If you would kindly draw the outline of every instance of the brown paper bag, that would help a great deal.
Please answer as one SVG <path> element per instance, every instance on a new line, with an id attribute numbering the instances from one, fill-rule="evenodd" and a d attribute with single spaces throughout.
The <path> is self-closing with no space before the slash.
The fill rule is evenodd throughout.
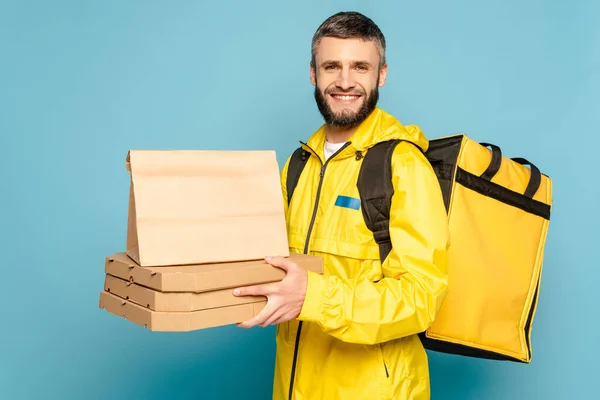
<path id="1" fill-rule="evenodd" d="M 141 266 L 160 266 L 227 262 L 260 259 L 268 255 L 289 256 L 283 200 L 280 183 L 278 163 L 274 151 L 209 151 L 178 150 L 170 151 L 148 150 L 131 150 L 127 156 L 127 169 L 131 176 L 126 253 Z"/>

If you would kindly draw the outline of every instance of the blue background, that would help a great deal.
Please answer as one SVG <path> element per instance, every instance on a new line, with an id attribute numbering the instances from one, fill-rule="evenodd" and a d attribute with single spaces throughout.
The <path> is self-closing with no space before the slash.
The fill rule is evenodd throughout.
<path id="1" fill-rule="evenodd" d="M 295 1 L 103 1 L 0 1 L 0 68 L 1 268 L 0 398 L 88 399 L 103 398 L 185 399 L 269 398 L 274 360 L 273 328 L 244 330 L 232 326 L 182 334 L 153 333 L 98 309 L 104 257 L 125 247 L 128 188 L 125 158 L 128 149 L 276 149 L 280 162 L 322 122 L 313 100 L 308 71 L 311 36 L 323 19 L 339 10 L 356 9 L 377 21 L 388 41 L 389 77 L 379 105 L 407 124 L 419 124 L 430 138 L 464 131 L 476 140 L 498 143 L 509 156 L 523 156 L 534 162 L 554 180 L 554 206 L 547 246 L 541 295 L 533 333 L 534 355 L 530 365 L 466 359 L 430 353 L 433 399 L 581 399 L 594 397 L 597 385 L 599 280 L 598 250 L 598 180 L 593 161 L 598 144 L 600 73 L 600 2 L 591 1 L 374 1 Z"/>

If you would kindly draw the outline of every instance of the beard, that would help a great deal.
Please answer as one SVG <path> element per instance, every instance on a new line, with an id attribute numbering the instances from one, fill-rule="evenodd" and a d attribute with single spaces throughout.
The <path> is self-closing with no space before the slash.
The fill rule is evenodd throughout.
<path id="1" fill-rule="evenodd" d="M 328 125 L 340 128 L 354 128 L 364 121 L 376 107 L 378 100 L 378 82 L 368 95 L 358 110 L 355 112 L 348 110 L 344 110 L 339 113 L 335 113 L 331 108 L 328 103 L 325 96 L 330 92 L 329 88 L 322 93 L 317 84 L 315 88 L 314 94 L 317 106 L 325 121 Z M 354 90 L 345 93 L 350 94 L 359 94 L 364 97 L 365 93 L 361 91 L 359 92 Z M 336 90 L 337 93 L 343 93 L 339 90 Z"/>

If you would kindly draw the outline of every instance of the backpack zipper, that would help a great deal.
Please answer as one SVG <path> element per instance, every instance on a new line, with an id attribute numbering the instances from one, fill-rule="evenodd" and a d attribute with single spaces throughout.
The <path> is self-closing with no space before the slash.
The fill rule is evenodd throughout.
<path id="1" fill-rule="evenodd" d="M 318 208 L 325 171 L 329 161 L 332 159 L 344 149 L 351 144 L 351 142 L 347 142 L 328 159 L 324 163 L 313 149 L 305 143 L 301 142 L 304 145 L 314 154 L 321 164 L 319 180 L 316 197 L 304 247 L 304 254 L 308 254 L 309 248 L 310 236 L 311 236 Z M 298 329 L 296 335 L 292 369 L 289 390 L 289 400 L 292 400 L 293 396 L 294 379 L 295 379 L 299 345 L 302 328 L 302 321 L 299 321 Z"/>

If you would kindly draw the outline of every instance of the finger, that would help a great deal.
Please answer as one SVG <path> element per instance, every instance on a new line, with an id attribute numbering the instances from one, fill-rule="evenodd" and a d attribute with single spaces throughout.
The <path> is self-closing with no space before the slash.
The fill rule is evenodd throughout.
<path id="1" fill-rule="evenodd" d="M 287 272 L 291 268 L 293 268 L 297 265 L 288 259 L 283 257 L 266 257 L 265 260 L 271 265 L 275 267 L 277 267 Z"/>
<path id="2" fill-rule="evenodd" d="M 282 323 L 289 321 L 295 318 L 295 316 L 290 313 L 283 313 L 280 317 L 276 319 L 272 322 L 271 323 L 276 325 Z"/>
<path id="3" fill-rule="evenodd" d="M 243 322 L 237 325 L 243 328 L 250 328 L 262 324 L 271 317 L 275 310 L 275 306 L 270 306 L 268 302 L 267 305 L 254 317 L 249 320 Z"/>
<path id="4" fill-rule="evenodd" d="M 268 296 L 275 293 L 275 288 L 271 285 L 258 285 L 254 286 L 244 287 L 233 289 L 233 295 L 237 297 L 248 296 Z"/>
<path id="5" fill-rule="evenodd" d="M 266 327 L 267 327 L 275 323 L 275 321 L 276 321 L 282 318 L 283 312 L 282 313 L 281 309 L 278 309 L 263 323 L 259 326 Z"/>

